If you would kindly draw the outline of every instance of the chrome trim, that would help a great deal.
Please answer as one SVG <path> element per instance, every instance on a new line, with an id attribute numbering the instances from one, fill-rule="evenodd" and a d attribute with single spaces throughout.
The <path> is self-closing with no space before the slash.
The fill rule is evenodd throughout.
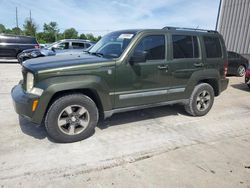
<path id="1" fill-rule="evenodd" d="M 107 118 L 112 116 L 113 114 L 118 113 L 130 111 L 143 109 L 148 108 L 163 106 L 168 105 L 179 103 L 184 104 L 188 103 L 188 100 L 190 99 L 180 99 L 182 100 L 167 101 L 158 103 L 142 105 L 138 106 L 127 107 L 123 108 L 119 108 L 107 111 L 104 111 L 104 118 Z"/>
<path id="2" fill-rule="evenodd" d="M 110 93 L 110 95 L 118 94 L 120 99 L 122 100 L 123 99 L 137 98 L 142 97 L 154 96 L 161 95 L 169 94 L 174 93 L 184 92 L 185 90 L 185 88 L 176 88 L 172 89 L 168 89 L 152 91 L 136 92 L 135 93 L 123 94 L 119 95 L 121 93 L 122 93 L 124 92 L 114 93 Z"/>
<path id="3" fill-rule="evenodd" d="M 158 91 L 151 91 L 147 92 L 133 93 L 129 94 L 119 95 L 119 99 L 127 99 L 132 98 L 145 97 L 149 96 L 162 95 L 167 94 L 167 90 L 162 90 Z"/>
<path id="4" fill-rule="evenodd" d="M 39 44 L 34 44 L 28 43 L 30 44 L 16 43 L 0 43 L 1 46 L 11 46 L 15 45 L 28 46 L 26 45 L 31 46 L 29 45 L 35 46 Z"/>
<path id="5" fill-rule="evenodd" d="M 176 88 L 172 89 L 170 89 L 169 88 L 168 93 L 173 93 L 184 92 L 185 90 L 185 88 Z"/>

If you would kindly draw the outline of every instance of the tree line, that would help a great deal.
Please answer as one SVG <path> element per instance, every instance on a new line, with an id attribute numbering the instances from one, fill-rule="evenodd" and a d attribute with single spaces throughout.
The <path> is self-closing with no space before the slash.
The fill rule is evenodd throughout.
<path id="1" fill-rule="evenodd" d="M 63 39 L 83 39 L 97 42 L 101 37 L 101 36 L 96 37 L 91 33 L 86 33 L 88 34 L 82 33 L 78 33 L 76 29 L 72 27 L 67 29 L 62 32 L 59 30 L 57 22 L 53 22 L 45 23 L 43 25 L 43 30 L 42 32 L 38 32 L 38 27 L 37 25 L 33 19 L 26 19 L 23 25 L 23 29 L 19 28 L 20 27 L 15 27 L 11 29 L 10 28 L 6 28 L 3 24 L 0 24 L 0 33 L 10 34 L 19 35 L 23 35 L 36 37 L 37 41 L 40 43 L 50 43 Z"/>

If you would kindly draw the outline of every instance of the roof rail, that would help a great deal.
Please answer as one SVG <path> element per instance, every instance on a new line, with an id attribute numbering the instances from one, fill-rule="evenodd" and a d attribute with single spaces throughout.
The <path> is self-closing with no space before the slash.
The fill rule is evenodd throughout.
<path id="1" fill-rule="evenodd" d="M 197 31 L 208 32 L 219 33 L 217 31 L 213 30 L 209 30 L 194 28 L 189 28 L 181 27 L 177 27 L 165 26 L 167 27 L 163 27 L 162 29 L 169 30 L 180 30 L 193 31 Z"/>

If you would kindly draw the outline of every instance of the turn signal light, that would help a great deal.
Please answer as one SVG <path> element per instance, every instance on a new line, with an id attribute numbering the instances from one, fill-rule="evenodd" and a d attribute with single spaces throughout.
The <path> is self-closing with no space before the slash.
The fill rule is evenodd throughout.
<path id="1" fill-rule="evenodd" d="M 38 105 L 38 99 L 37 99 L 33 101 L 32 107 L 32 111 L 33 113 L 36 109 Z"/>

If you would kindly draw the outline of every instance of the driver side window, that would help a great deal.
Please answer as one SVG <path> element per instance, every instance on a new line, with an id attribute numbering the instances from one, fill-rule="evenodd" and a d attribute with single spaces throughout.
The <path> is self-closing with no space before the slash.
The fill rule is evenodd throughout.
<path id="1" fill-rule="evenodd" d="M 146 56 L 146 61 L 149 60 L 160 60 L 165 59 L 165 36 L 163 35 L 150 35 L 141 39 L 141 41 L 137 45 L 135 48 L 133 54 L 138 53 L 145 54 Z"/>
<path id="2" fill-rule="evenodd" d="M 55 49 L 60 50 L 69 49 L 69 43 L 67 42 L 64 42 L 60 43 L 54 46 Z"/>

